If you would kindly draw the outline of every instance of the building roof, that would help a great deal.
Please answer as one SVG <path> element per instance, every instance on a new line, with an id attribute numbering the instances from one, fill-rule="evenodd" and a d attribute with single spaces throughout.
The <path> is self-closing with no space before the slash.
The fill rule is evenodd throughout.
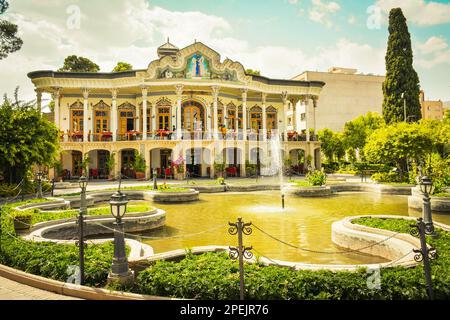
<path id="1" fill-rule="evenodd" d="M 157 53 L 159 57 L 160 58 L 164 56 L 171 56 L 176 54 L 179 50 L 179 48 L 174 45 L 170 43 L 169 38 L 168 38 L 166 43 L 165 43 L 159 47 L 158 46 Z"/>

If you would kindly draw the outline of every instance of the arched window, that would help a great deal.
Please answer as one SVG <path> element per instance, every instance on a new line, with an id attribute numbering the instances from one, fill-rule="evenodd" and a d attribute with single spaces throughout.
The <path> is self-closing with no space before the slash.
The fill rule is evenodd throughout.
<path id="1" fill-rule="evenodd" d="M 250 128 L 255 131 L 260 132 L 258 131 L 262 129 L 262 108 L 256 105 L 250 109 Z"/>

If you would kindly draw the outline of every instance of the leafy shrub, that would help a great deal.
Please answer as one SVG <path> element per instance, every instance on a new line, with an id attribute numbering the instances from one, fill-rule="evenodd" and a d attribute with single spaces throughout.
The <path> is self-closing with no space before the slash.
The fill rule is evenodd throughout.
<path id="1" fill-rule="evenodd" d="M 257 164 L 251 164 L 247 159 L 245 164 L 246 168 L 246 173 L 248 176 L 252 176 L 256 175 L 257 171 Z"/>
<path id="2" fill-rule="evenodd" d="M 340 166 L 341 165 L 337 162 L 333 162 L 329 163 L 323 163 L 322 166 L 323 170 L 327 173 L 333 173 L 339 170 Z"/>
<path id="3" fill-rule="evenodd" d="M 388 171 L 390 172 L 381 172 L 373 174 L 371 177 L 372 180 L 377 182 L 378 183 L 400 183 L 400 175 L 397 173 L 393 171 Z"/>
<path id="4" fill-rule="evenodd" d="M 428 159 L 426 164 L 427 170 L 425 170 L 428 175 L 433 179 L 433 183 L 435 188 L 434 193 L 442 193 L 446 187 L 450 186 L 450 158 L 442 158 L 439 154 L 435 153 Z"/>
<path id="5" fill-rule="evenodd" d="M 390 166 L 383 164 L 376 164 L 364 162 L 359 162 L 353 164 L 356 169 L 357 169 L 358 173 L 361 173 L 363 170 L 368 171 L 384 172 L 388 172 L 392 169 L 391 166 Z"/>
<path id="6" fill-rule="evenodd" d="M 79 265 L 78 247 L 70 244 L 66 245 L 58 244 L 50 242 L 36 242 L 24 240 L 15 236 L 12 220 L 12 207 L 29 203 L 42 202 L 42 200 L 33 200 L 7 205 L 2 207 L 3 213 L 1 217 L 2 229 L 0 259 L 0 263 L 26 272 L 60 281 L 67 281 L 68 277 L 69 266 L 75 266 Z M 114 248 L 112 241 L 107 243 L 95 245 L 89 243 L 85 251 L 85 280 L 87 285 L 98 287 L 104 286 L 111 266 Z"/>
<path id="7" fill-rule="evenodd" d="M 313 170 L 315 171 L 311 171 L 307 174 L 306 178 L 310 185 L 315 186 L 321 186 L 326 184 L 326 174 L 321 170 Z"/>
<path id="8" fill-rule="evenodd" d="M 17 188 L 17 184 L 0 183 L 0 197 L 13 197 L 17 196 L 20 191 L 20 195 L 25 195 L 36 194 L 37 192 L 38 183 L 35 181 L 25 181 L 21 186 Z M 41 184 L 43 192 L 48 192 L 51 190 L 52 186 L 48 181 L 42 181 Z"/>
<path id="9" fill-rule="evenodd" d="M 297 271 L 287 268 L 275 266 L 264 266 L 258 263 L 254 264 L 244 264 L 245 277 L 245 290 L 247 299 L 267 300 L 274 299 L 343 299 L 348 300 L 371 299 L 405 300 L 418 299 L 427 299 L 426 286 L 422 266 L 411 268 L 398 267 L 383 269 L 381 273 L 381 290 L 369 289 L 367 285 L 367 271 L 362 268 L 355 272 L 310 271 L 304 270 Z M 239 295 L 239 275 L 237 262 L 230 260 L 226 253 L 206 253 L 201 255 L 188 254 L 185 259 L 178 262 L 159 261 L 139 274 L 134 291 L 138 293 L 169 296 L 180 298 L 209 299 L 237 299 Z M 428 239 L 429 244 L 436 248 L 439 253 L 438 259 L 432 262 L 432 271 L 434 291 L 437 299 L 450 299 L 450 293 L 450 233 L 437 229 L 438 237 Z M 396 219 L 362 218 L 354 223 L 400 232 L 409 233 L 411 221 Z"/>
<path id="10" fill-rule="evenodd" d="M 137 172 L 145 172 L 146 166 L 147 168 L 145 161 L 145 157 L 140 153 L 136 150 L 135 149 L 134 158 L 135 158 L 134 161 L 131 165 L 132 169 L 136 171 Z"/>

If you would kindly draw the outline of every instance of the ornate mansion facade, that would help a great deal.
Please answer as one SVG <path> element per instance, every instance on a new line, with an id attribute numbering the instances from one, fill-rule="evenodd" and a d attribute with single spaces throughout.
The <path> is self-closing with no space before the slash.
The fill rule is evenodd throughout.
<path id="1" fill-rule="evenodd" d="M 114 174 L 121 172 L 125 175 L 132 175 L 127 164 L 133 162 L 136 150 L 146 159 L 146 178 L 150 178 L 154 168 L 161 175 L 175 163 L 183 165 L 193 176 L 212 177 L 217 176 L 213 164 L 224 162 L 229 173 L 238 176 L 247 176 L 249 165 L 255 165 L 260 174 L 269 174 L 273 164 L 289 157 L 314 167 L 320 167 L 320 145 L 314 132 L 315 122 L 315 112 L 324 82 L 316 81 L 281 80 L 248 74 L 240 63 L 227 59 L 221 62 L 219 54 L 199 41 L 180 50 L 168 42 L 157 49 L 159 58 L 151 62 L 146 70 L 138 70 L 108 73 L 80 73 L 45 71 L 37 71 L 27 74 L 36 87 L 38 108 L 41 108 L 41 96 L 43 92 L 52 93 L 54 102 L 54 110 L 51 116 L 60 131 L 62 168 L 66 177 L 79 177 L 82 160 L 89 156 L 89 175 L 96 177 L 108 176 L 106 164 L 110 155 L 115 154 Z"/>

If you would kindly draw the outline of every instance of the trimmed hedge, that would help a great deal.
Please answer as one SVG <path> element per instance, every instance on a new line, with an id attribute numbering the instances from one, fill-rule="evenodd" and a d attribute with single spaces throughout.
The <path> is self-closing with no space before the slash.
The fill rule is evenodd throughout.
<path id="1" fill-rule="evenodd" d="M 66 245 L 58 244 L 50 242 L 36 242 L 23 240 L 15 235 L 12 219 L 8 216 L 13 212 L 12 208 L 22 204 L 37 202 L 42 202 L 42 200 L 32 200 L 19 203 L 10 204 L 2 207 L 2 215 L 1 217 L 2 229 L 0 257 L 0 263 L 29 273 L 60 281 L 67 281 L 70 276 L 69 271 L 69 266 L 78 266 L 79 262 L 78 247 L 70 244 Z M 90 286 L 99 287 L 103 287 L 106 283 L 107 277 L 110 270 L 114 250 L 112 241 L 102 244 L 88 244 L 85 250 L 85 284 Z"/>
<path id="2" fill-rule="evenodd" d="M 247 299 L 260 299 L 264 300 L 273 299 L 285 300 L 290 299 L 343 299 L 347 300 L 366 299 L 385 299 L 389 300 L 412 299 L 427 299 L 426 286 L 422 266 L 411 268 L 396 267 L 381 270 L 381 290 L 369 289 L 367 284 L 368 276 L 366 270 L 362 269 L 355 272 L 309 271 L 304 270 L 296 271 L 288 268 L 273 266 L 263 266 L 259 264 L 245 264 L 245 289 Z M 196 299 L 239 299 L 239 275 L 237 262 L 230 260 L 226 253 L 207 253 L 196 256 L 189 253 L 186 258 L 178 262 L 159 261 L 139 274 L 135 287 L 128 289 L 137 293 Z M 438 250 L 439 258 L 432 262 L 433 283 L 436 299 L 450 299 L 450 233 L 438 229 L 438 239 L 428 238 L 428 242 Z M 411 221 L 396 219 L 386 220 L 372 218 L 358 220 L 357 223 L 390 230 L 397 232 L 409 232 Z"/>

